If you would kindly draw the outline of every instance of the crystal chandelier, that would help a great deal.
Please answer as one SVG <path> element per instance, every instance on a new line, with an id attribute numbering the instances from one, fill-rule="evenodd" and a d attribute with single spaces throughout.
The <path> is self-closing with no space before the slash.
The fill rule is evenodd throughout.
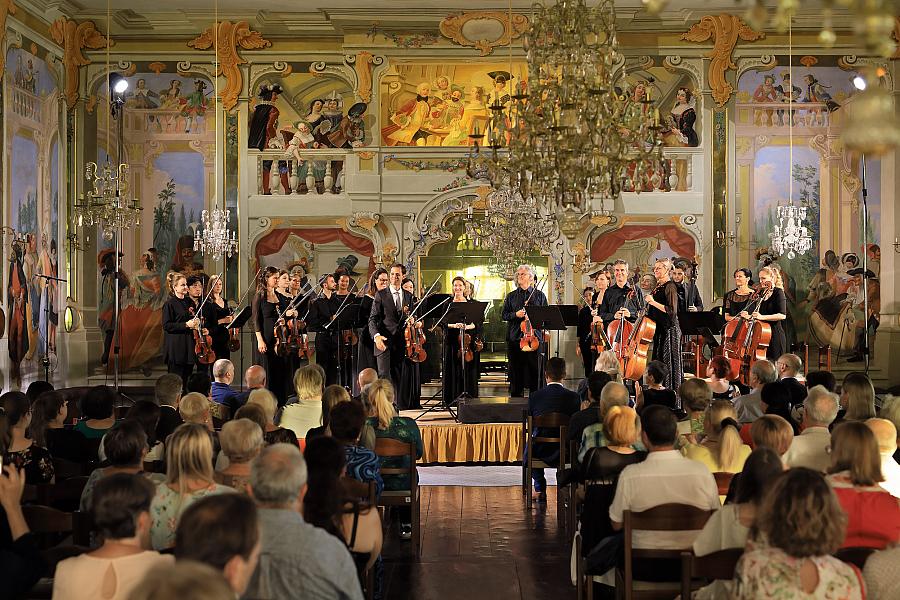
<path id="1" fill-rule="evenodd" d="M 115 170 L 108 160 L 101 170 L 95 162 L 87 162 L 85 168 L 85 175 L 91 189 L 85 192 L 81 200 L 74 203 L 74 214 L 77 226 L 101 226 L 105 240 L 112 240 L 115 232 L 120 229 L 129 229 L 140 225 L 142 209 L 138 200 L 128 197 L 128 184 L 129 166 L 125 163 L 119 164 Z"/>
<path id="2" fill-rule="evenodd" d="M 231 258 L 238 248 L 236 233 L 229 229 L 231 210 L 223 210 L 217 207 L 212 211 L 202 210 L 200 226 L 196 229 L 194 239 L 194 250 L 199 251 L 206 255 L 211 255 L 216 261 L 222 257 Z"/>
<path id="3" fill-rule="evenodd" d="M 777 207 L 778 222 L 775 226 L 773 232 L 769 234 L 772 244 L 772 249 L 776 255 L 781 256 L 786 255 L 789 260 L 793 260 L 798 254 L 804 254 L 812 248 L 812 240 L 804 223 L 806 219 L 807 207 L 791 205 Z"/>

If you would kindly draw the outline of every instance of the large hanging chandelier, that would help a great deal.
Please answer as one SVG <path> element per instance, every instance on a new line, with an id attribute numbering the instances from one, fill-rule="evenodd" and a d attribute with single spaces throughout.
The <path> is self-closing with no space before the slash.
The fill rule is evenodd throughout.
<path id="1" fill-rule="evenodd" d="M 807 228 L 804 224 L 807 216 L 807 207 L 797 206 L 792 203 L 786 206 L 777 206 L 778 223 L 774 227 L 774 231 L 770 234 L 772 249 L 777 256 L 786 255 L 789 260 L 793 260 L 798 254 L 804 254 L 812 249 L 812 239 L 808 234 Z"/>
<path id="2" fill-rule="evenodd" d="M 102 170 L 94 161 L 85 164 L 85 175 L 90 187 L 84 194 L 81 200 L 74 203 L 74 214 L 77 227 L 100 225 L 105 240 L 112 240 L 116 231 L 140 225 L 142 209 L 138 200 L 130 197 L 128 184 L 129 164 L 122 162 L 114 169 L 108 159 Z"/>

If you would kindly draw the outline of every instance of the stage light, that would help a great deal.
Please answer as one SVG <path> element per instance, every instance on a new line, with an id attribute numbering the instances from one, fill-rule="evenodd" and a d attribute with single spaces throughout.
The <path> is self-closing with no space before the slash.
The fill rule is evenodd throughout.
<path id="1" fill-rule="evenodd" d="M 110 73 L 109 78 L 109 86 L 113 93 L 121 95 L 128 89 L 129 84 L 126 78 L 121 75 L 117 73 Z"/>
<path id="2" fill-rule="evenodd" d="M 852 80 L 853 86 L 858 90 L 863 91 L 867 88 L 867 83 L 864 77 L 860 75 L 856 75 Z"/>

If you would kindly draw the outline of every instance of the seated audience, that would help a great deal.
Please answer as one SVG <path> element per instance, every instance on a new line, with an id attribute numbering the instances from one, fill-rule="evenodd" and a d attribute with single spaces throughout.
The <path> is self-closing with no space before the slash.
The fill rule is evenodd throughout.
<path id="1" fill-rule="evenodd" d="M 307 490 L 307 465 L 298 448 L 284 444 L 277 444 L 265 447 L 251 465 L 250 493 L 259 506 L 261 552 L 258 566 L 245 593 L 247 598 L 335 598 L 361 600 L 362 594 L 356 575 L 355 566 L 346 545 L 324 530 L 307 523 L 302 516 L 304 497 Z"/>
<path id="2" fill-rule="evenodd" d="M 816 371 L 811 371 L 807 373 L 805 382 L 808 391 L 809 390 L 818 385 L 822 385 L 828 392 L 835 393 L 837 388 L 837 382 L 833 373 L 829 371 L 820 370 Z"/>
<path id="3" fill-rule="evenodd" d="M 761 392 L 763 385 L 777 381 L 777 375 L 774 364 L 767 360 L 758 360 L 752 364 L 749 374 L 749 383 L 752 390 L 747 394 L 739 396 L 734 400 L 734 404 L 739 423 L 751 423 L 763 415 Z"/>
<path id="4" fill-rule="evenodd" d="M 787 353 L 780 356 L 776 362 L 776 369 L 778 372 L 780 382 L 786 386 L 790 396 L 789 408 L 803 404 L 807 394 L 807 387 L 799 380 L 802 369 L 802 361 L 800 357 L 795 354 Z"/>
<path id="5" fill-rule="evenodd" d="M 24 471 L 26 484 L 40 484 L 53 482 L 54 476 L 54 465 L 50 454 L 47 449 L 38 445 L 27 437 L 27 431 L 31 423 L 32 411 L 27 398 L 23 392 L 11 391 L 0 396 L 0 405 L 4 418 L 0 422 L 0 449 L 2 449 L 3 465 L 12 465 L 16 468 Z"/>
<path id="6" fill-rule="evenodd" d="M 188 379 L 186 387 L 186 393 L 198 393 L 207 398 L 210 398 L 211 388 L 211 380 L 208 373 L 204 370 L 193 373 Z"/>
<path id="7" fill-rule="evenodd" d="M 846 523 L 846 516 L 821 474 L 802 467 L 788 470 L 776 479 L 762 501 L 750 532 L 747 550 L 737 564 L 732 598 L 739 600 L 757 600 L 763 598 L 781 598 L 790 599 L 831 597 L 863 600 L 863 586 L 857 569 L 831 556 L 841 545 Z"/>
<path id="8" fill-rule="evenodd" d="M 731 380 L 734 375 L 731 371 L 731 366 L 728 360 L 724 356 L 716 355 L 709 360 L 706 373 L 707 382 L 712 392 L 712 400 L 723 399 L 731 401 L 740 395 L 740 390 Z"/>
<path id="9" fill-rule="evenodd" d="M 784 457 L 785 464 L 789 467 L 805 467 L 820 472 L 826 471 L 832 461 L 829 452 L 831 441 L 831 434 L 829 427 L 836 417 L 839 409 L 838 398 L 836 394 L 828 391 L 825 387 L 817 385 L 809 389 L 803 416 L 803 431 L 799 436 L 795 436 L 788 451 Z"/>
<path id="10" fill-rule="evenodd" d="M 900 498 L 900 465 L 892 458 L 897 449 L 897 429 L 890 420 L 878 418 L 866 420 L 866 425 L 871 429 L 876 438 L 881 458 L 881 465 L 883 481 L 879 485 L 895 497 Z"/>
<path id="11" fill-rule="evenodd" d="M 360 504 L 359 499 L 346 499 L 340 480 L 345 470 L 343 449 L 338 441 L 327 437 L 311 439 L 304 455 L 308 471 L 308 488 L 303 500 L 303 514 L 305 522 L 323 529 L 345 544 L 350 551 L 359 575 L 374 564 L 380 553 L 382 542 L 382 526 L 378 510 L 372 506 Z"/>
<path id="12" fill-rule="evenodd" d="M 212 432 L 213 425 L 210 413 L 210 407 L 208 397 L 198 392 L 189 392 L 181 398 L 178 408 L 179 413 L 182 419 L 186 423 L 194 423 L 202 425 Z"/>
<path id="13" fill-rule="evenodd" d="M 278 403 L 274 394 L 270 390 L 263 388 L 252 390 L 249 396 L 246 405 L 257 405 L 263 409 L 266 421 L 263 431 L 265 436 L 280 428 L 275 423 L 275 418 L 278 411 Z"/>
<path id="14" fill-rule="evenodd" d="M 414 459 L 421 458 L 423 451 L 422 437 L 417 424 L 412 418 L 399 416 L 396 411 L 394 401 L 394 388 L 389 380 L 379 379 L 369 387 L 368 396 L 373 405 L 373 414 L 368 421 L 375 431 L 376 438 L 387 438 L 414 445 Z M 411 512 L 410 507 L 398 507 L 397 513 L 400 524 L 400 539 L 410 540 L 412 535 Z M 407 475 L 382 475 L 385 490 L 409 490 L 411 483 Z M 381 459 L 381 468 L 408 468 L 410 459 L 406 457 L 390 457 Z"/>
<path id="15" fill-rule="evenodd" d="M 872 553 L 866 561 L 863 573 L 868 598 L 878 600 L 893 598 L 900 586 L 900 571 L 897 567 L 900 562 L 900 545 L 895 545 L 883 550 Z"/>
<path id="16" fill-rule="evenodd" d="M 91 448 L 83 434 L 73 429 L 64 427 L 68 416 L 68 405 L 65 398 L 60 392 L 50 391 L 40 395 L 32 405 L 32 418 L 28 433 L 37 446 L 47 448 L 53 458 L 58 458 L 76 462 L 88 462 L 96 459 L 91 452 Z"/>
<path id="17" fill-rule="evenodd" d="M 139 584 L 132 591 L 129 600 L 171 600 L 175 597 L 179 600 L 220 600 L 225 598 L 234 597 L 234 592 L 220 572 L 207 565 L 187 560 L 181 560 L 170 566 L 156 567 L 150 570 Z"/>
<path id="18" fill-rule="evenodd" d="M 893 456 L 896 462 L 900 463 L 900 396 L 887 395 L 884 399 L 881 409 L 879 413 L 879 417 L 889 420 L 893 423 L 898 432 L 898 440 L 897 438 L 898 449 Z"/>
<path id="19" fill-rule="evenodd" d="M 711 473 L 719 472 L 736 473 L 742 470 L 745 461 L 751 451 L 750 447 L 742 443 L 740 435 L 740 427 L 736 420 L 736 414 L 733 406 L 729 400 L 713 400 L 708 409 L 704 421 L 704 428 L 705 438 L 698 444 L 689 444 L 681 450 L 684 456 L 707 466 Z"/>
<path id="20" fill-rule="evenodd" d="M 600 397 L 604 386 L 612 380 L 605 371 L 594 371 L 585 379 L 587 393 L 586 397 L 581 403 L 579 411 L 571 416 L 567 434 L 569 440 L 580 442 L 585 429 L 589 426 L 600 422 Z"/>
<path id="21" fill-rule="evenodd" d="M 266 411 L 259 404 L 245 404 L 233 415 L 233 419 L 249 419 L 255 423 L 265 432 L 268 424 Z M 274 443 L 267 439 L 266 439 L 266 443 Z"/>
<path id="22" fill-rule="evenodd" d="M 384 487 L 384 483 L 380 473 L 380 461 L 373 451 L 360 445 L 359 441 L 363 428 L 367 424 L 365 414 L 360 403 L 351 401 L 338 404 L 332 411 L 330 427 L 332 437 L 342 444 L 344 448 L 346 465 L 345 474 L 349 477 L 365 483 L 374 481 L 376 486 L 376 494 L 380 495 Z"/>
<path id="23" fill-rule="evenodd" d="M 594 372 L 599 371 L 607 373 L 610 376 L 611 380 L 621 383 L 622 379 L 621 368 L 620 363 L 614 351 L 610 350 L 605 350 L 599 354 L 595 363 Z"/>
<path id="24" fill-rule="evenodd" d="M 218 359 L 213 365 L 212 369 L 214 380 L 211 384 L 211 388 L 210 395 L 213 402 L 224 406 L 229 409 L 229 414 L 233 416 L 236 411 L 244 404 L 238 393 L 231 387 L 234 377 L 235 372 L 233 363 L 227 359 Z"/>
<path id="25" fill-rule="evenodd" d="M 152 525 L 151 530 L 151 537 L 153 548 L 160 550 L 172 547 L 175 541 L 175 530 L 179 520 L 185 509 L 199 499 L 210 495 L 233 492 L 232 488 L 215 483 L 213 468 L 213 447 L 208 431 L 200 425 L 188 423 L 178 427 L 166 442 L 166 481 L 158 486 L 151 508 Z"/>
<path id="26" fill-rule="evenodd" d="M 96 486 L 91 497 L 89 509 L 95 530 L 103 541 L 100 547 L 88 553 L 64 560 L 57 565 L 53 585 L 53 597 L 71 599 L 128 599 L 133 589 L 151 568 L 162 565 L 170 566 L 175 562 L 172 556 L 160 554 L 150 549 L 150 505 L 155 491 L 153 483 L 140 475 L 124 473 L 118 473 L 103 478 Z"/>
<path id="27" fill-rule="evenodd" d="M 322 400 L 324 379 L 314 365 L 307 365 L 297 370 L 294 377 L 294 387 L 297 397 L 297 402 L 289 403 L 284 409 L 280 423 L 282 427 L 293 430 L 299 439 L 305 439 L 309 430 L 322 425 L 323 411 Z"/>
<path id="28" fill-rule="evenodd" d="M 177 561 L 189 560 L 206 564 L 221 572 L 236 596 L 240 596 L 245 592 L 259 560 L 261 546 L 258 513 L 256 506 L 252 500 L 240 493 L 205 497 L 195 502 L 184 511 L 176 532 L 174 553 Z"/>
<path id="29" fill-rule="evenodd" d="M 644 387 L 636 383 L 636 409 L 640 412 L 644 407 L 656 404 L 665 406 L 674 412 L 679 411 L 675 391 L 663 388 L 663 383 L 668 374 L 669 368 L 661 361 L 652 361 L 647 365 L 644 377 Z"/>
<path id="30" fill-rule="evenodd" d="M 25 394 L 30 404 L 33 405 L 36 400 L 44 393 L 54 391 L 54 386 L 49 382 L 42 380 L 37 380 L 30 383 L 26 389 Z"/>
<path id="31" fill-rule="evenodd" d="M 554 413 L 561 413 L 570 417 L 579 410 L 580 400 L 576 392 L 567 389 L 562 383 L 566 374 L 566 364 L 564 358 L 554 357 L 547 361 L 545 372 L 546 386 L 529 394 L 528 401 L 528 413 L 533 417 Z M 532 457 L 540 460 L 549 465 L 556 465 L 559 461 L 559 443 L 546 443 L 538 442 L 531 450 Z M 539 501 L 546 501 L 546 480 L 543 468 L 533 468 L 532 473 L 535 495 Z M 531 437 L 559 437 L 559 429 L 535 427 Z"/>
<path id="32" fill-rule="evenodd" d="M 372 368 L 365 368 L 360 371 L 357 377 L 357 386 L 360 396 L 354 396 L 354 398 L 359 398 L 362 394 L 362 390 L 363 390 L 378 379 L 378 375 L 376 370 Z"/>
<path id="33" fill-rule="evenodd" d="M 283 428 L 279 428 L 263 436 L 267 445 L 284 443 L 299 447 L 300 447 L 300 442 L 292 430 Z"/>
<path id="34" fill-rule="evenodd" d="M 4 513 L 0 518 L 0 580 L 3 586 L 3 593 L 12 598 L 23 597 L 39 580 L 47 568 L 47 564 L 34 536 L 30 531 L 22 510 L 21 502 L 25 486 L 25 474 L 14 466 L 5 465 L 0 476 L 0 507 Z M 0 410 L 0 433 L 5 429 L 5 417 Z M 2 440 L 0 440 L 0 450 L 2 450 Z"/>
<path id="35" fill-rule="evenodd" d="M 220 471 L 215 472 L 214 478 L 217 483 L 229 486 L 241 492 L 245 492 L 250 477 L 250 463 L 258 455 L 264 444 L 262 429 L 255 423 L 247 419 L 235 419 L 224 424 L 220 433 L 219 439 L 223 453 L 228 460 L 228 466 Z"/>
<path id="36" fill-rule="evenodd" d="M 174 373 L 167 373 L 162 375 L 157 379 L 154 392 L 156 401 L 160 408 L 160 415 L 155 438 L 165 444 L 167 438 L 183 421 L 178 411 L 178 406 L 183 390 L 183 383 L 180 376 Z"/>
<path id="37" fill-rule="evenodd" d="M 148 400 L 139 400 L 132 405 L 126 414 L 126 419 L 130 419 L 138 422 L 146 434 L 148 451 L 144 459 L 145 462 L 163 461 L 164 457 L 164 446 L 162 442 L 156 438 L 157 434 L 161 410 L 158 405 Z M 101 451 L 103 448 L 103 444 L 101 444 Z"/>
<path id="38" fill-rule="evenodd" d="M 88 439 L 100 439 L 115 423 L 114 411 L 116 399 L 116 393 L 111 387 L 100 385 L 89 388 L 81 402 L 82 419 L 75 426 L 75 430 L 80 432 Z"/>
<path id="39" fill-rule="evenodd" d="M 875 392 L 872 382 L 866 374 L 859 372 L 851 372 L 844 377 L 841 387 L 840 404 L 842 410 L 833 424 L 832 429 L 839 423 L 846 421 L 863 421 L 876 416 L 875 405 Z"/>
<path id="40" fill-rule="evenodd" d="M 578 454 L 578 461 L 583 464 L 586 453 L 593 447 L 601 447 L 607 445 L 608 441 L 604 431 L 603 423 L 609 410 L 614 406 L 628 406 L 630 398 L 627 387 L 618 382 L 612 381 L 601 388 L 599 410 L 601 421 L 585 428 L 581 441 Z"/>
<path id="41" fill-rule="evenodd" d="M 834 428 L 831 439 L 831 462 L 827 478 L 848 518 L 846 532 L 842 547 L 862 546 L 883 549 L 889 544 L 900 542 L 900 501 L 878 485 L 883 479 L 881 472 L 881 460 L 875 435 L 863 422 L 849 421 Z"/>
<path id="42" fill-rule="evenodd" d="M 145 431 L 137 421 L 130 419 L 125 419 L 114 426 L 103 439 L 103 445 L 107 466 L 92 471 L 82 491 L 80 502 L 80 510 L 84 512 L 89 510 L 92 495 L 95 487 L 99 481 L 114 474 L 144 474 L 155 485 L 162 482 L 165 478 L 160 474 L 143 473 L 143 464 L 147 451 L 147 439 Z"/>
<path id="43" fill-rule="evenodd" d="M 767 414 L 754 421 L 750 426 L 750 435 L 753 449 L 766 447 L 776 452 L 779 458 L 783 457 L 790 447 L 794 438 L 794 434 L 790 424 L 782 416 Z"/>
<path id="44" fill-rule="evenodd" d="M 244 378 L 244 382 L 247 389 L 239 394 L 239 401 L 245 404 L 248 399 L 251 392 L 257 389 L 265 389 L 267 384 L 267 377 L 264 367 L 257 365 L 252 365 L 245 370 Z"/>
<path id="45" fill-rule="evenodd" d="M 776 415 L 781 416 L 790 424 L 795 435 L 799 435 L 800 432 L 799 427 L 793 418 L 791 411 L 791 393 L 789 387 L 781 381 L 778 381 L 773 383 L 765 384 L 762 389 L 761 394 L 761 405 L 765 414 Z"/>
<path id="46" fill-rule="evenodd" d="M 322 414 L 322 425 L 309 429 L 305 438 L 310 439 L 321 435 L 325 435 L 329 430 L 331 412 L 340 402 L 348 402 L 352 399 L 345 388 L 337 384 L 333 384 L 326 387 L 323 393 L 321 402 Z"/>
<path id="47" fill-rule="evenodd" d="M 707 410 L 712 399 L 712 391 L 704 380 L 697 378 L 685 379 L 679 389 L 679 395 L 683 406 L 687 413 L 687 418 L 679 421 L 677 426 L 678 438 L 676 442 L 676 449 L 680 449 L 689 444 L 699 444 L 703 437 L 705 429 L 704 424 Z"/>

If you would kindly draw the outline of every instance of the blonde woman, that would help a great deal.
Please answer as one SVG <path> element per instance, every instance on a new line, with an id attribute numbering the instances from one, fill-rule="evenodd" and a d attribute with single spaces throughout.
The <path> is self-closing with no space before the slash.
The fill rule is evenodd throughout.
<path id="1" fill-rule="evenodd" d="M 657 324 L 654 338 L 652 359 L 660 361 L 668 367 L 668 374 L 662 383 L 664 388 L 676 390 L 683 382 L 683 367 L 681 351 L 681 332 L 677 316 L 679 301 L 679 286 L 670 278 L 674 268 L 671 260 L 664 259 L 655 261 L 653 272 L 656 279 L 656 286 L 644 299 L 648 306 L 647 316 Z"/>
<path id="2" fill-rule="evenodd" d="M 248 419 L 235 419 L 224 424 L 219 437 L 223 453 L 229 459 L 228 467 L 215 473 L 215 482 L 234 488 L 240 492 L 245 493 L 249 482 L 251 461 L 258 455 L 264 445 L 263 432 L 257 424 Z"/>
<path id="3" fill-rule="evenodd" d="M 160 550 L 172 547 L 175 541 L 175 532 L 181 515 L 185 509 L 198 499 L 214 494 L 233 492 L 231 488 L 215 483 L 213 467 L 213 446 L 207 429 L 201 425 L 193 423 L 185 423 L 177 428 L 169 437 L 166 444 L 166 481 L 158 486 L 150 508 L 151 522 L 151 542 L 154 549 Z"/>
<path id="4" fill-rule="evenodd" d="M 398 416 L 394 404 L 394 388 L 389 380 L 379 379 L 368 388 L 368 397 L 373 406 L 373 415 L 368 421 L 375 431 L 376 438 L 388 438 L 415 445 L 416 458 L 420 458 L 423 453 L 422 437 L 416 422 L 411 418 Z M 400 523 L 400 535 L 402 539 L 410 539 L 412 534 L 410 507 L 401 507 L 398 511 L 398 519 Z M 385 490 L 400 490 L 409 489 L 410 483 L 407 476 L 397 475 L 388 475 L 383 477 Z M 382 467 L 389 468 L 409 467 L 408 457 L 382 459 Z"/>
<path id="5" fill-rule="evenodd" d="M 196 423 L 202 425 L 211 431 L 213 429 L 212 420 L 210 414 L 210 406 L 208 398 L 199 392 L 191 392 L 182 397 L 179 403 L 178 410 L 184 422 L 189 423 Z"/>
<path id="6" fill-rule="evenodd" d="M 840 406 L 844 413 L 838 417 L 838 421 L 863 421 L 876 416 L 875 405 L 875 392 L 872 382 L 866 374 L 859 372 L 851 372 L 844 377 L 841 387 Z"/>
<path id="7" fill-rule="evenodd" d="M 605 350 L 598 355 L 595 365 L 594 370 L 605 372 L 610 376 L 611 380 L 621 383 L 622 382 L 622 378 L 619 361 L 614 351 L 610 350 Z"/>
<path id="8" fill-rule="evenodd" d="M 199 319 L 187 310 L 194 305 L 187 294 L 188 288 L 185 276 L 176 272 L 171 278 L 167 277 L 170 284 L 169 290 L 171 294 L 164 305 L 162 311 L 162 322 L 164 334 L 164 360 L 167 364 L 168 372 L 179 375 L 182 380 L 183 388 L 187 388 L 187 379 L 193 372 L 196 361 L 196 357 L 194 353 L 193 330 L 199 327 Z"/>
<path id="9" fill-rule="evenodd" d="M 740 436 L 740 426 L 736 419 L 736 414 L 733 406 L 729 400 L 716 400 L 711 403 L 704 419 L 705 438 L 698 444 L 691 444 L 682 449 L 682 453 L 688 458 L 705 464 L 712 473 L 721 472 L 736 473 L 742 470 L 744 463 L 751 452 L 750 447 L 743 443 Z"/>
<path id="10" fill-rule="evenodd" d="M 760 291 L 762 300 L 757 310 L 751 315 L 745 310 L 741 311 L 740 315 L 745 318 L 752 318 L 756 320 L 766 322 L 770 325 L 772 333 L 770 343 L 767 350 L 767 358 L 774 363 L 787 351 L 786 336 L 781 322 L 787 317 L 787 303 L 780 272 L 772 266 L 766 266 L 759 270 Z"/>
<path id="11" fill-rule="evenodd" d="M 305 439 L 309 430 L 322 426 L 323 412 L 322 400 L 323 388 L 323 378 L 320 371 L 313 365 L 307 365 L 297 369 L 294 378 L 294 387 L 297 397 L 297 402 L 287 405 L 284 409 L 280 423 L 281 427 L 293 430 L 298 439 Z"/>

